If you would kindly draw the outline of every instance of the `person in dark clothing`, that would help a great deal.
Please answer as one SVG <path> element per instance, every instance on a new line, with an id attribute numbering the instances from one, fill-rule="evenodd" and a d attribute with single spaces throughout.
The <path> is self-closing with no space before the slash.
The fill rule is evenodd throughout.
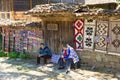
<path id="1" fill-rule="evenodd" d="M 39 54 L 37 56 L 37 64 L 40 64 L 40 58 L 43 58 L 44 60 L 44 64 L 47 64 L 47 60 L 51 58 L 52 54 L 50 50 L 47 45 L 46 45 L 43 43 L 41 43 L 40 46 L 40 48 L 38 52 Z"/>

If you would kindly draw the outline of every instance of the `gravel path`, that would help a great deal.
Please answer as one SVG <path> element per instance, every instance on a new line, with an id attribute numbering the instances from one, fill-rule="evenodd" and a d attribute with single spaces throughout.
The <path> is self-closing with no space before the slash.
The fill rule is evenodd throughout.
<path id="1" fill-rule="evenodd" d="M 105 69 L 101 68 L 103 69 L 89 70 L 92 68 L 84 65 L 79 69 L 73 70 L 68 74 L 65 74 L 65 70 L 57 70 L 57 69 L 56 65 L 52 64 L 44 65 L 35 65 L 35 61 L 36 61 L 35 59 L 31 59 L 25 60 L 17 59 L 1 58 L 0 59 L 0 80 L 118 80 L 114 75 L 115 71 L 111 69 Z"/>

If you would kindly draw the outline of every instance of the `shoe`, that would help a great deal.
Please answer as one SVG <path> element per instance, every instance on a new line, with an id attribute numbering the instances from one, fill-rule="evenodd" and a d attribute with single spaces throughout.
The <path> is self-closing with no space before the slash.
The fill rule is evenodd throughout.
<path id="1" fill-rule="evenodd" d="M 67 74 L 71 71 L 69 71 L 67 69 L 66 74 Z"/>
<path id="2" fill-rule="evenodd" d="M 57 69 L 64 69 L 64 66 L 61 66 Z"/>

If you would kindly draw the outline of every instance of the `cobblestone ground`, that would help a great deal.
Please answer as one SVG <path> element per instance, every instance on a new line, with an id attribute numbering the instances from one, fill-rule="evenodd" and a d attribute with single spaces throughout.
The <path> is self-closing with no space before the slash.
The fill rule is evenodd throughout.
<path id="1" fill-rule="evenodd" d="M 114 74 L 117 72 L 112 69 L 107 69 L 103 68 L 95 69 L 91 70 L 91 67 L 90 67 L 83 65 L 82 66 L 80 69 L 72 70 L 69 74 L 65 74 L 65 70 L 57 70 L 57 68 L 55 64 L 41 65 L 36 65 L 36 60 L 34 59 L 29 59 L 25 60 L 17 59 L 1 58 L 0 59 L 0 80 L 118 80 L 120 79 L 116 78 Z"/>

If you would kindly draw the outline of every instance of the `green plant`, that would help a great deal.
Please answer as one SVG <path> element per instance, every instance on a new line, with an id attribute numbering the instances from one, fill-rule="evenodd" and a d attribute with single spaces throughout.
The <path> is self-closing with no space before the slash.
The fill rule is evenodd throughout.
<path id="1" fill-rule="evenodd" d="M 17 52 L 11 52 L 7 54 L 8 57 L 13 58 L 18 58 L 19 57 L 19 53 Z"/>
<path id="2" fill-rule="evenodd" d="M 15 58 L 20 58 L 25 59 L 30 57 L 29 53 L 24 53 L 12 52 L 6 53 L 1 50 L 0 53 L 0 57 L 4 57 Z"/>
<path id="3" fill-rule="evenodd" d="M 1 49 L 0 53 L 0 57 L 6 57 L 7 55 L 7 53 L 4 53 Z"/>
<path id="4" fill-rule="evenodd" d="M 26 59 L 24 58 L 29 58 L 30 55 L 26 53 L 21 53 L 19 56 L 19 58 Z"/>

